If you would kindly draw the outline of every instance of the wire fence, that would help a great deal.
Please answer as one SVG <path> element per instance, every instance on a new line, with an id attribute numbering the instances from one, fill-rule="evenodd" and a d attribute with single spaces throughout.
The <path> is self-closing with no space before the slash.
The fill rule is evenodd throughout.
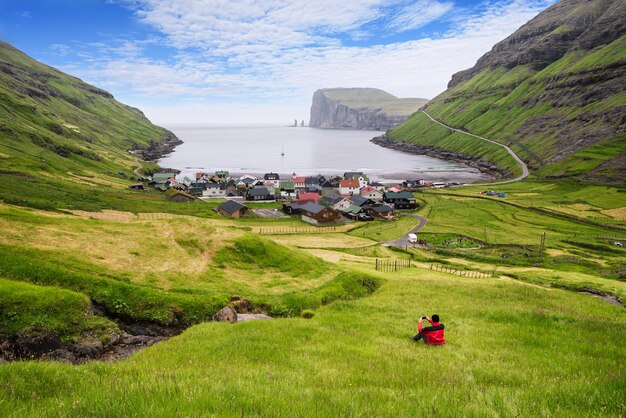
<path id="1" fill-rule="evenodd" d="M 328 233 L 337 232 L 337 227 L 264 227 L 259 229 L 257 233 L 267 235 L 289 234 L 306 233 Z"/>
<path id="2" fill-rule="evenodd" d="M 601 239 L 622 240 L 626 240 L 626 235 L 622 234 L 602 234 L 582 233 L 573 233 L 572 237 L 576 238 L 591 239 Z"/>
<path id="3" fill-rule="evenodd" d="M 476 278 L 485 278 L 496 277 L 495 269 L 490 274 L 477 271 L 465 270 L 459 270 L 448 267 L 442 265 L 432 264 L 428 267 L 432 270 L 438 271 L 463 277 Z"/>
<path id="4" fill-rule="evenodd" d="M 411 267 L 411 259 L 382 260 L 376 259 L 375 266 L 377 271 L 386 272 L 394 272 L 402 270 Z"/>

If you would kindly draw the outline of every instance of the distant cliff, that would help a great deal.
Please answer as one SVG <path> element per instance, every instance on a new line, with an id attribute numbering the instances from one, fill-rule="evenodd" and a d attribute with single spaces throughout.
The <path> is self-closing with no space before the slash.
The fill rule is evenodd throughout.
<path id="1" fill-rule="evenodd" d="M 425 99 L 398 98 L 382 90 L 371 88 L 337 88 L 335 89 L 324 89 L 318 90 L 314 93 L 312 102 L 309 126 L 319 128 L 378 130 L 384 131 L 392 128 L 402 123 L 413 113 L 429 101 Z"/>

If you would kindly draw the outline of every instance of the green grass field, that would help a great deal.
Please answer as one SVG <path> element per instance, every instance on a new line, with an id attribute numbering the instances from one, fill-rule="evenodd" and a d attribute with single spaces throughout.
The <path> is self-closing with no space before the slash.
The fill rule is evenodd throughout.
<path id="1" fill-rule="evenodd" d="M 373 296 L 350 302 L 337 302 L 319 310 L 313 319 L 288 319 L 238 324 L 207 323 L 193 327 L 181 335 L 135 355 L 131 360 L 113 364 L 93 363 L 80 366 L 32 362 L 0 365 L 0 403 L 5 416 L 294 416 L 564 416 L 619 416 L 625 414 L 624 396 L 623 339 L 626 332 L 626 311 L 588 296 L 541 288 L 503 279 L 483 280 L 462 278 L 413 268 L 400 273 L 380 275 L 386 282 Z M 443 347 L 435 348 L 411 342 L 418 315 L 441 313 L 448 343 Z"/>

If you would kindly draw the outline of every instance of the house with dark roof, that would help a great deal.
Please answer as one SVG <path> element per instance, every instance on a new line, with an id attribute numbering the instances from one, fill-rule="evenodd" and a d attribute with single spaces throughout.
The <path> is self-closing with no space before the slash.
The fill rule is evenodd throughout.
<path id="1" fill-rule="evenodd" d="M 390 206 L 386 205 L 376 205 L 378 206 L 373 206 L 368 209 L 367 213 L 371 216 L 375 218 L 384 219 L 388 220 L 394 218 L 395 213 L 394 209 Z"/>
<path id="2" fill-rule="evenodd" d="M 223 216 L 228 218 L 237 219 L 245 215 L 248 209 L 248 207 L 240 203 L 233 200 L 228 200 L 216 208 L 216 211 Z"/>
<path id="3" fill-rule="evenodd" d="M 171 188 L 166 192 L 170 201 L 186 203 L 191 203 L 195 202 L 196 198 L 192 195 L 188 193 L 178 190 Z"/>
<path id="4" fill-rule="evenodd" d="M 282 208 L 283 212 L 284 212 L 290 215 L 296 214 L 300 214 L 302 206 L 307 203 L 310 203 L 308 202 L 304 203 L 304 204 L 297 202 L 287 202 L 289 203 L 284 203 Z"/>
<path id="5" fill-rule="evenodd" d="M 354 205 L 359 207 L 363 207 L 367 205 L 371 205 L 373 202 L 369 199 L 365 197 L 358 195 L 354 195 L 347 198 Z"/>
<path id="6" fill-rule="evenodd" d="M 226 185 L 223 183 L 210 183 L 206 185 L 206 189 L 202 193 L 202 197 L 215 198 L 222 198 L 226 197 Z"/>
<path id="7" fill-rule="evenodd" d="M 134 183 L 129 186 L 129 188 L 132 190 L 144 190 L 144 186 L 143 183 Z"/>
<path id="8" fill-rule="evenodd" d="M 417 208 L 416 198 L 413 196 L 411 192 L 404 190 L 397 192 L 385 192 L 383 200 L 387 203 L 393 205 L 397 209 L 413 209 Z"/>
<path id="9" fill-rule="evenodd" d="M 317 203 L 311 202 L 301 206 L 300 210 L 301 216 L 303 221 L 316 225 L 330 223 L 341 219 L 341 216 L 335 211 L 331 208 L 323 206 Z"/>
<path id="10" fill-rule="evenodd" d="M 265 187 L 256 187 L 249 190 L 246 197 L 246 200 L 251 201 L 264 201 L 275 200 L 275 196 Z"/>
<path id="11" fill-rule="evenodd" d="M 346 198 L 339 196 L 330 195 L 326 195 L 321 198 L 319 202 L 324 205 L 332 208 L 337 211 L 341 211 L 347 209 L 352 203 Z"/>
<path id="12" fill-rule="evenodd" d="M 190 185 L 188 189 L 188 193 L 193 195 L 196 196 L 202 196 L 204 191 L 207 187 L 207 183 L 203 182 L 195 182 Z"/>
<path id="13" fill-rule="evenodd" d="M 280 183 L 281 183 L 279 174 L 270 172 L 271 173 L 268 173 L 264 174 L 264 185 L 266 186 L 270 186 L 276 189 L 280 188 Z"/>

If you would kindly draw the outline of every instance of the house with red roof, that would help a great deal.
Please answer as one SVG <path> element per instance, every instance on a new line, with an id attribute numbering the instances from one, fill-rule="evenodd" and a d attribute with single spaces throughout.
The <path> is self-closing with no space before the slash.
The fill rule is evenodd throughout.
<path id="1" fill-rule="evenodd" d="M 360 183 L 358 179 L 344 179 L 340 181 L 338 193 L 343 196 L 351 196 L 354 194 L 359 194 L 360 187 Z"/>
<path id="2" fill-rule="evenodd" d="M 383 201 L 384 193 L 376 188 L 377 187 L 370 186 L 366 186 L 360 190 L 360 195 L 375 202 L 379 202 Z"/>
<path id="3" fill-rule="evenodd" d="M 299 202 L 316 202 L 321 199 L 321 195 L 317 193 L 297 193 L 297 198 Z"/>

